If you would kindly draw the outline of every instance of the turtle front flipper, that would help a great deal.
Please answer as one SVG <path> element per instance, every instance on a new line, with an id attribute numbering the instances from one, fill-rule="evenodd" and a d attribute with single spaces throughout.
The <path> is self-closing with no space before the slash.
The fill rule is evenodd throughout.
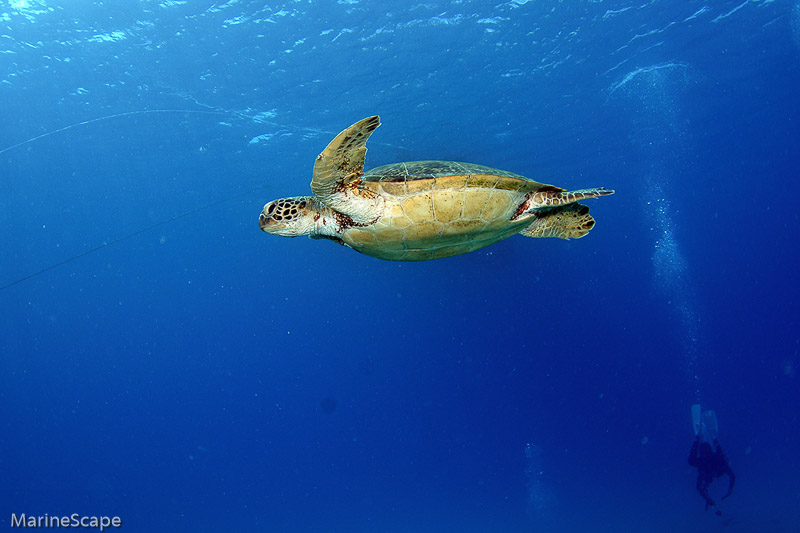
<path id="1" fill-rule="evenodd" d="M 551 237 L 565 239 L 582 238 L 595 226 L 595 221 L 589 213 L 588 206 L 576 203 L 563 206 L 539 209 L 533 213 L 533 222 L 518 233 L 526 237 L 539 238 L 546 238 Z"/>
<path id="2" fill-rule="evenodd" d="M 333 209 L 349 216 L 359 223 L 364 223 L 375 217 L 374 213 L 362 213 L 362 211 L 374 211 L 375 205 L 380 203 L 373 194 L 360 188 L 367 149 L 365 145 L 372 132 L 381 124 L 378 115 L 363 119 L 339 133 L 315 160 L 311 189 L 315 196 L 324 204 Z M 367 200 L 370 205 L 364 205 L 358 200 Z"/>

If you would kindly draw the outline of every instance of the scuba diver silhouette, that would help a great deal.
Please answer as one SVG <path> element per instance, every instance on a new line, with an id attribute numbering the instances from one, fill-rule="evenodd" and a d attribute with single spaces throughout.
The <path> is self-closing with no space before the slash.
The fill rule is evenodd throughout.
<path id="1" fill-rule="evenodd" d="M 708 493 L 709 486 L 712 481 L 725 475 L 729 476 L 729 487 L 727 493 L 722 497 L 723 501 L 731 495 L 735 482 L 735 476 L 719 443 L 718 439 L 714 439 L 714 448 L 709 442 L 703 441 L 702 436 L 698 434 L 691 448 L 688 460 L 689 465 L 698 469 L 697 490 L 706 502 L 706 510 L 711 508 L 718 517 L 722 512 L 717 508 L 715 503 Z"/>

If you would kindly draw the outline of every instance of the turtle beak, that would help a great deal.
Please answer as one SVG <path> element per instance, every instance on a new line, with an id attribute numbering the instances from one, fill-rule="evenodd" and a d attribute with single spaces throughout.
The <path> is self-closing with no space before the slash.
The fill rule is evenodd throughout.
<path id="1" fill-rule="evenodd" d="M 307 218 L 307 200 L 293 197 L 276 200 L 265 205 L 259 217 L 259 226 L 262 231 L 279 236 L 292 237 L 309 234 L 311 230 L 311 223 Z"/>
<path id="2" fill-rule="evenodd" d="M 265 232 L 269 232 L 269 225 L 276 223 L 272 218 L 266 215 L 262 212 L 259 217 L 259 226 L 261 230 Z"/>

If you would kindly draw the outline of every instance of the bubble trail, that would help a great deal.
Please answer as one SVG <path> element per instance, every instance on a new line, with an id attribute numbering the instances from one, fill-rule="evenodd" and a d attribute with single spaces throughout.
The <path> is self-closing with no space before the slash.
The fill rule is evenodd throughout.
<path id="1" fill-rule="evenodd" d="M 696 401 L 700 400 L 700 384 L 696 369 L 698 356 L 697 342 L 699 333 L 699 318 L 693 284 L 690 278 L 689 265 L 682 253 L 676 236 L 671 204 L 663 193 L 661 185 L 652 174 L 645 179 L 651 194 L 647 197 L 645 206 L 651 218 L 651 230 L 654 240 L 652 258 L 655 283 L 681 322 L 684 332 L 682 340 L 688 378 Z"/>
<path id="2" fill-rule="evenodd" d="M 684 123 L 680 101 L 681 95 L 689 83 L 690 65 L 680 62 L 665 62 L 633 69 L 608 88 L 609 95 L 624 99 L 626 110 L 630 114 L 634 135 L 631 140 L 645 158 L 643 201 L 643 208 L 653 241 L 651 261 L 653 266 L 654 284 L 681 324 L 681 340 L 688 383 L 695 401 L 700 401 L 700 379 L 697 372 L 699 354 L 700 317 L 698 300 L 691 277 L 690 264 L 682 253 L 674 219 L 674 210 L 669 198 L 671 181 L 686 166 L 683 160 L 686 153 Z"/>

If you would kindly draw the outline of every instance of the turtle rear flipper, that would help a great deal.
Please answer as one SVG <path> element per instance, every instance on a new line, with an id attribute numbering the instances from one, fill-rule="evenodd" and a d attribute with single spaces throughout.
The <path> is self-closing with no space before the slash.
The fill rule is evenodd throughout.
<path id="1" fill-rule="evenodd" d="M 563 206 L 541 209 L 534 212 L 534 221 L 518 233 L 523 236 L 535 238 L 543 238 L 552 237 L 564 239 L 580 238 L 586 235 L 594 227 L 595 221 L 589 213 L 589 208 L 583 204 L 574 203 Z"/>
<path id="2" fill-rule="evenodd" d="M 523 216 L 529 213 L 544 207 L 553 207 L 566 205 L 588 199 L 596 198 L 612 194 L 616 191 L 603 188 L 596 188 L 568 191 L 549 185 L 544 185 L 539 188 L 534 190 L 529 193 L 525 203 L 520 208 L 520 213 L 516 216 Z"/>

